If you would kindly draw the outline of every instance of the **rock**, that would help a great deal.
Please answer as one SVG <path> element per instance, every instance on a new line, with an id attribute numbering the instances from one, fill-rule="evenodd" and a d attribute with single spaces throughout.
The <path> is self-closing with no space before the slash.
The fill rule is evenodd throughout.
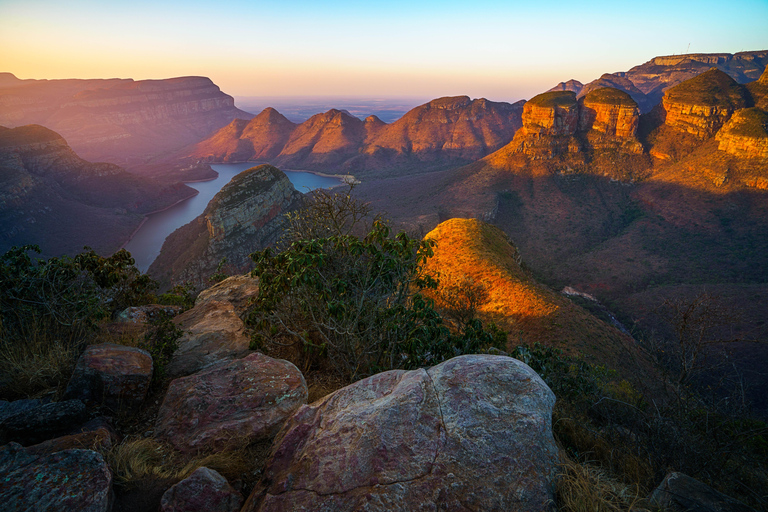
<path id="1" fill-rule="evenodd" d="M 121 323 L 146 324 L 164 314 L 170 317 L 175 317 L 183 311 L 182 306 L 172 306 L 156 304 L 133 307 L 129 307 L 119 313 L 116 320 Z"/>
<path id="2" fill-rule="evenodd" d="M 202 291 L 198 296 L 195 302 L 195 308 L 212 301 L 225 301 L 231 303 L 238 315 L 243 315 L 247 308 L 249 301 L 258 295 L 259 289 L 257 280 L 247 275 L 230 276 L 213 286 Z"/>
<path id="3" fill-rule="evenodd" d="M 712 68 L 707 72 L 685 81 L 666 91 L 663 98 L 662 102 L 665 113 L 665 124 L 692 134 L 700 138 L 707 138 L 713 136 L 730 117 L 734 111 L 747 106 L 746 94 L 745 89 L 723 72 L 716 68 Z"/>
<path id="4" fill-rule="evenodd" d="M 90 450 L 103 449 L 110 449 L 115 441 L 111 432 L 107 429 L 102 427 L 96 430 L 88 431 L 50 439 L 34 445 L 27 447 L 27 452 L 33 454 L 49 454 L 71 449 L 86 449 Z"/>
<path id="5" fill-rule="evenodd" d="M 704 511 L 709 512 L 757 512 L 740 502 L 717 491 L 703 483 L 683 473 L 673 472 L 668 474 L 665 478 L 649 497 L 649 502 L 665 511 L 674 512 Z"/>
<path id="6" fill-rule="evenodd" d="M 153 367 L 152 357 L 147 351 L 134 347 L 106 343 L 88 346 L 78 361 L 65 393 L 65 398 L 74 398 L 106 407 L 114 411 L 134 411 L 138 409 L 146 397 L 152 377 Z"/>
<path id="7" fill-rule="evenodd" d="M 7 418 L 23 412 L 31 410 L 43 405 L 42 401 L 38 399 L 20 399 L 22 400 L 10 401 L 6 401 L 4 400 L 0 401 L 0 424 Z"/>
<path id="8" fill-rule="evenodd" d="M 551 413 L 556 398 L 543 381 L 526 365 L 510 357 L 482 355 L 460 356 L 429 369 L 389 371 L 361 380 L 295 412 L 277 437 L 261 488 L 257 488 L 243 507 L 243 512 L 298 510 L 331 511 L 395 511 L 428 510 L 540 511 L 551 510 L 557 453 L 551 430 Z"/>
<path id="9" fill-rule="evenodd" d="M 185 479 L 170 488 L 163 494 L 160 508 L 160 512 L 239 512 L 243 499 L 242 495 L 230 486 L 226 479 L 217 472 L 205 467 L 201 467 Z"/>
<path id="10" fill-rule="evenodd" d="M 716 139 L 719 143 L 718 149 L 727 153 L 743 158 L 768 158 L 768 113 L 758 108 L 754 107 L 738 110 L 716 135 Z"/>
<path id="11" fill-rule="evenodd" d="M 39 454 L 29 453 L 15 442 L 0 448 L 0 474 L 3 478 L 0 488 L 0 501 L 5 511 L 52 511 L 106 512 L 111 510 L 112 500 L 112 473 L 101 455 L 91 450 L 67 450 L 52 454 Z"/>
<path id="12" fill-rule="evenodd" d="M 515 152 L 521 152 L 533 158 L 544 158 L 548 159 L 558 155 L 570 152 L 578 152 L 580 147 L 573 137 L 577 129 L 579 121 L 579 108 L 574 91 L 548 91 L 535 97 L 525 103 L 522 118 L 523 127 L 517 131 L 511 144 L 515 147 Z"/>
<path id="13" fill-rule="evenodd" d="M 557 85 L 546 92 L 559 91 L 573 91 L 577 96 L 581 92 L 585 85 L 575 79 L 571 79 L 566 82 L 561 82 Z"/>
<path id="14" fill-rule="evenodd" d="M 223 362 L 199 373 L 172 381 L 159 411 L 156 426 L 156 436 L 169 442 L 182 452 L 212 449 L 246 441 L 271 437 L 297 408 L 307 400 L 307 388 L 303 376 L 294 365 L 286 361 L 271 358 L 259 353 L 254 353 L 243 359 Z"/>
<path id="15" fill-rule="evenodd" d="M 173 377 L 189 375 L 222 361 L 246 355 L 251 340 L 246 333 L 244 324 L 230 302 L 209 300 L 175 318 L 174 323 L 185 332 L 178 341 L 178 349 L 174 352 L 166 372 Z"/>
<path id="16" fill-rule="evenodd" d="M 34 408 L 26 408 L 20 412 L 6 418 L 0 422 L 0 438 L 3 442 L 14 441 L 24 445 L 35 444 L 67 433 L 84 422 L 87 416 L 86 408 L 81 400 L 67 400 L 59 402 L 53 402 L 40 405 Z"/>
<path id="17" fill-rule="evenodd" d="M 584 131 L 594 130 L 611 137 L 627 139 L 636 137 L 637 130 L 639 123 L 639 110 L 636 102 L 626 93 L 617 89 L 605 87 L 591 91 L 583 97 L 580 111 L 579 130 Z"/>

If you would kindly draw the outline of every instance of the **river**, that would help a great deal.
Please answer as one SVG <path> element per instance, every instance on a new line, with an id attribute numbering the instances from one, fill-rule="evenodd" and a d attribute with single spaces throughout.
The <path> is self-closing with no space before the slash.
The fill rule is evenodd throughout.
<path id="1" fill-rule="evenodd" d="M 181 202 L 163 211 L 149 215 L 145 221 L 124 248 L 129 251 L 135 260 L 138 269 L 145 273 L 159 254 L 163 243 L 166 237 L 175 230 L 191 221 L 203 212 L 210 200 L 237 174 L 257 164 L 251 163 L 236 163 L 234 164 L 212 164 L 211 166 L 219 175 L 215 180 L 201 182 L 191 182 L 186 184 L 198 191 L 197 195 Z M 318 188 L 329 188 L 340 184 L 340 178 L 318 175 L 303 171 L 291 171 L 283 170 L 298 191 L 305 192 Z"/>

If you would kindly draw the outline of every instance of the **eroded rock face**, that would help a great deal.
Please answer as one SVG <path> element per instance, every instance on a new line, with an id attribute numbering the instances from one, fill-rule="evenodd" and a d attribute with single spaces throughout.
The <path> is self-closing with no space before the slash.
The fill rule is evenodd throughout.
<path id="1" fill-rule="evenodd" d="M 754 107 L 737 111 L 721 130 L 717 133 L 716 138 L 719 142 L 718 149 L 739 157 L 748 158 L 759 158 L 764 159 L 768 158 L 768 113 Z"/>
<path id="2" fill-rule="evenodd" d="M 230 486 L 226 479 L 217 472 L 205 467 L 201 467 L 185 479 L 170 488 L 163 494 L 160 508 L 160 512 L 235 512 L 239 511 L 243 500 L 243 496 Z"/>
<path id="3" fill-rule="evenodd" d="M 247 275 L 238 275 L 229 277 L 209 288 L 201 292 L 196 299 L 195 303 L 195 307 L 199 307 L 211 301 L 225 301 L 231 303 L 238 314 L 242 315 L 246 310 L 250 300 L 258 295 L 259 288 L 257 280 Z"/>
<path id="4" fill-rule="evenodd" d="M 248 350 L 250 339 L 246 333 L 244 324 L 233 305 L 227 301 L 209 300 L 175 318 L 174 322 L 184 333 L 178 341 L 178 346 L 167 368 L 168 375 L 175 377 L 192 374 L 222 361 L 245 355 Z"/>
<path id="5" fill-rule="evenodd" d="M 692 134 L 700 138 L 707 138 L 713 136 L 725 123 L 730 117 L 734 111 L 747 106 L 744 88 L 740 86 L 726 74 L 718 69 L 713 68 L 706 72 L 669 89 L 664 95 L 662 102 L 665 113 L 665 124 Z"/>
<path id="6" fill-rule="evenodd" d="M 242 359 L 222 362 L 202 372 L 172 381 L 159 411 L 156 426 L 156 436 L 173 444 L 179 451 L 188 452 L 215 449 L 272 436 L 285 420 L 302 404 L 307 401 L 307 387 L 303 376 L 295 366 L 288 361 L 273 359 L 257 352 Z"/>
<path id="7" fill-rule="evenodd" d="M 278 436 L 272 458 L 268 461 L 261 489 L 255 490 L 242 510 L 248 511 L 314 510 L 319 511 L 502 510 L 535 511 L 550 510 L 557 449 L 551 434 L 551 412 L 556 398 L 543 381 L 526 365 L 509 357 L 474 355 L 457 357 L 430 369 L 385 372 L 355 383 L 295 412 Z"/>
<path id="8" fill-rule="evenodd" d="M 79 358 L 65 393 L 65 398 L 78 399 L 86 403 L 91 402 L 99 406 L 104 406 L 114 411 L 134 411 L 140 407 L 147 394 L 153 371 L 153 363 L 151 355 L 146 351 L 138 348 L 106 343 L 108 344 L 90 345 Z"/>
<path id="9" fill-rule="evenodd" d="M 88 450 L 67 450 L 52 454 L 31 454 L 15 443 L 0 447 L 0 474 L 4 476 L 0 488 L 0 501 L 4 510 L 11 512 L 20 511 L 65 511 L 74 510 L 86 512 L 109 512 L 112 504 L 112 473 L 100 453 Z"/>
<path id="10" fill-rule="evenodd" d="M 601 88 L 588 93 L 582 101 L 579 123 L 579 129 L 583 131 L 594 130 L 610 137 L 625 138 L 635 138 L 639 122 L 639 110 L 637 104 L 628 94 L 613 88 Z"/>
<path id="11" fill-rule="evenodd" d="M 512 143 L 517 152 L 521 152 L 533 158 L 550 158 L 564 153 L 580 151 L 580 146 L 573 136 L 578 128 L 579 118 L 579 108 L 574 91 L 552 91 L 538 95 L 525 104 L 522 117 L 523 127 L 516 133 Z"/>

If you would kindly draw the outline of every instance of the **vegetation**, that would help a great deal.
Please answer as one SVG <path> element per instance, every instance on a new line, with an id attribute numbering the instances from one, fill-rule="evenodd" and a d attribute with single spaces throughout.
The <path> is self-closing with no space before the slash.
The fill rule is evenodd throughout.
<path id="1" fill-rule="evenodd" d="M 768 113 L 756 107 L 743 109 L 736 112 L 724 129 L 725 132 L 731 135 L 754 138 L 768 138 Z"/>
<path id="2" fill-rule="evenodd" d="M 735 109 L 746 107 L 746 94 L 745 89 L 724 72 L 714 68 L 708 71 L 675 86 L 666 91 L 665 98 L 671 102 L 709 106 L 727 106 Z"/>
<path id="3" fill-rule="evenodd" d="M 537 106 L 547 108 L 576 106 L 576 94 L 571 91 L 551 91 L 540 94 L 530 99 L 527 103 Z"/>
<path id="4" fill-rule="evenodd" d="M 631 96 L 625 92 L 611 87 L 603 87 L 589 92 L 584 98 L 585 102 L 589 102 L 613 105 L 617 105 L 633 107 L 637 107 L 637 103 L 633 100 Z"/>

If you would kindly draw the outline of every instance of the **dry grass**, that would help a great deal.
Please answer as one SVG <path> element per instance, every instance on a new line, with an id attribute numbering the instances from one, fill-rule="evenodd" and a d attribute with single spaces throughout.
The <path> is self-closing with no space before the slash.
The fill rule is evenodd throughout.
<path id="1" fill-rule="evenodd" d="M 559 512 L 621 512 L 633 510 L 640 500 L 640 486 L 631 486 L 618 481 L 609 475 L 605 470 L 587 463 L 578 463 L 564 456 L 561 463 L 555 490 L 557 507 Z"/>

